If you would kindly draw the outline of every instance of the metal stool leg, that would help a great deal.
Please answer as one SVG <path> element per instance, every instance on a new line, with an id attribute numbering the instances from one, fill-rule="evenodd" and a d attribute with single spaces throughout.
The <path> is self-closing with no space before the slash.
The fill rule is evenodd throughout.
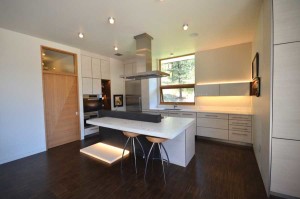
<path id="1" fill-rule="evenodd" d="M 146 162 L 146 157 L 144 149 L 138 138 L 136 136 L 136 139 L 138 142 L 141 148 L 143 153 L 143 157 L 145 160 Z"/>
<path id="2" fill-rule="evenodd" d="M 134 158 L 135 164 L 135 169 L 137 175 L 137 170 L 136 157 L 135 143 L 134 139 L 135 140 L 134 138 L 132 139 L 133 147 Z"/>
<path id="3" fill-rule="evenodd" d="M 150 155 L 152 150 L 155 143 L 153 143 L 148 154 L 146 162 L 145 170 L 144 177 L 144 181 L 146 181 L 147 168 Z"/>
<path id="4" fill-rule="evenodd" d="M 167 161 L 167 165 L 169 165 L 169 157 L 167 152 L 163 144 L 161 142 L 161 146 L 162 146 L 165 153 L 167 157 L 168 163 Z"/>
<path id="5" fill-rule="evenodd" d="M 130 137 L 129 137 L 126 142 L 122 153 L 121 164 L 121 170 L 122 172 L 123 164 L 123 158 L 125 150 L 130 139 Z"/>
<path id="6" fill-rule="evenodd" d="M 159 147 L 161 161 L 163 170 L 164 181 L 166 185 L 166 180 L 164 166 L 164 161 L 162 157 L 161 148 L 161 144 L 158 144 L 158 149 Z"/>

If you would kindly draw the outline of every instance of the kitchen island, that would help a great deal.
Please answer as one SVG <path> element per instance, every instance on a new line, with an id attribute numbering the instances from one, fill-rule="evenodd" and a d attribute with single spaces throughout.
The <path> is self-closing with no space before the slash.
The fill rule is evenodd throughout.
<path id="1" fill-rule="evenodd" d="M 196 127 L 196 123 L 195 119 L 191 118 L 186 118 L 166 117 L 159 123 L 155 123 L 138 121 L 132 120 L 122 119 L 110 117 L 104 117 L 100 118 L 96 118 L 88 120 L 87 121 L 88 124 L 114 129 L 122 131 L 127 131 L 136 133 L 147 136 L 151 136 L 164 138 L 168 139 L 164 144 L 169 156 L 170 163 L 178 165 L 184 167 L 186 167 L 194 155 L 195 153 L 195 143 Z"/>

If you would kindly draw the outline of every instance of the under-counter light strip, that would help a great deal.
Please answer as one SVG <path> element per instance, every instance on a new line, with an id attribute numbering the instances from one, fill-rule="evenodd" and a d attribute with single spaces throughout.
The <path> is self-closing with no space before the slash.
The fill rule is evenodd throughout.
<path id="1" fill-rule="evenodd" d="M 249 83 L 252 81 L 250 80 L 246 81 L 239 81 L 229 82 L 231 81 L 227 82 L 216 82 L 202 83 L 198 83 L 195 85 L 207 85 L 222 84 L 226 84 L 241 83 Z"/>

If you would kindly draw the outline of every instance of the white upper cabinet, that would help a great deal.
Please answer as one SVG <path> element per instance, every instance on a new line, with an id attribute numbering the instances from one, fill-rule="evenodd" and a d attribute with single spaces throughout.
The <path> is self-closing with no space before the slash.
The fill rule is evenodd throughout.
<path id="1" fill-rule="evenodd" d="M 92 77 L 95 78 L 101 79 L 101 70 L 100 63 L 100 59 L 94 58 L 92 58 Z"/>
<path id="2" fill-rule="evenodd" d="M 81 60 L 82 64 L 81 62 L 81 69 L 82 77 L 92 77 L 92 61 L 91 57 L 86 56 L 82 55 Z"/>
<path id="3" fill-rule="evenodd" d="M 110 77 L 110 69 L 109 62 L 105 60 L 101 60 L 101 78 L 104 79 L 108 79 L 109 81 Z"/>
<path id="4" fill-rule="evenodd" d="M 291 0 L 287 1 L 279 0 L 275 0 L 273 1 L 274 9 L 274 44 L 286 43 L 289 42 L 300 41 L 300 25 L 299 21 L 300 17 L 300 1 L 298 0 Z"/>
<path id="5" fill-rule="evenodd" d="M 100 95 L 102 94 L 101 81 L 101 79 L 92 79 L 92 86 L 93 86 L 92 88 L 93 94 Z"/>
<path id="6" fill-rule="evenodd" d="M 93 94 L 93 85 L 92 78 L 82 78 L 82 93 L 85 94 Z"/>
<path id="7" fill-rule="evenodd" d="M 250 94 L 250 83 L 248 82 L 244 82 L 246 83 L 236 83 L 224 84 L 220 84 L 220 96 L 249 96 Z"/>
<path id="8" fill-rule="evenodd" d="M 209 85 L 196 85 L 195 88 L 195 95 L 198 96 L 219 96 L 220 92 L 220 88 L 219 84 L 211 84 Z"/>

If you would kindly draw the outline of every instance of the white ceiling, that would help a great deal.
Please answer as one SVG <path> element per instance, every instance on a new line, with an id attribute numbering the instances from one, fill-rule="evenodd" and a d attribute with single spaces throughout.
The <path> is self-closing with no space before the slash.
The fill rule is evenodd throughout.
<path id="1" fill-rule="evenodd" d="M 127 58 L 135 54 L 135 41 L 132 37 L 145 32 L 151 35 L 154 39 L 152 43 L 152 55 L 157 58 L 162 58 L 169 57 L 171 52 L 177 55 L 192 53 L 199 50 L 203 50 L 252 41 L 261 3 L 261 0 L 166 0 L 162 1 L 156 0 L 39 0 L 0 0 L 0 27 L 42 38 L 76 47 L 85 50 L 116 58 Z M 116 57 L 113 49 L 114 45 L 118 46 L 119 52 L 125 55 L 122 57 Z M 114 25 L 108 24 L 108 16 L 112 16 L 117 20 Z M 182 25 L 187 22 L 190 28 L 186 31 L 182 31 Z M 78 36 L 79 31 L 85 34 L 84 39 L 80 40 Z M 192 33 L 197 33 L 198 37 L 191 37 Z"/>

